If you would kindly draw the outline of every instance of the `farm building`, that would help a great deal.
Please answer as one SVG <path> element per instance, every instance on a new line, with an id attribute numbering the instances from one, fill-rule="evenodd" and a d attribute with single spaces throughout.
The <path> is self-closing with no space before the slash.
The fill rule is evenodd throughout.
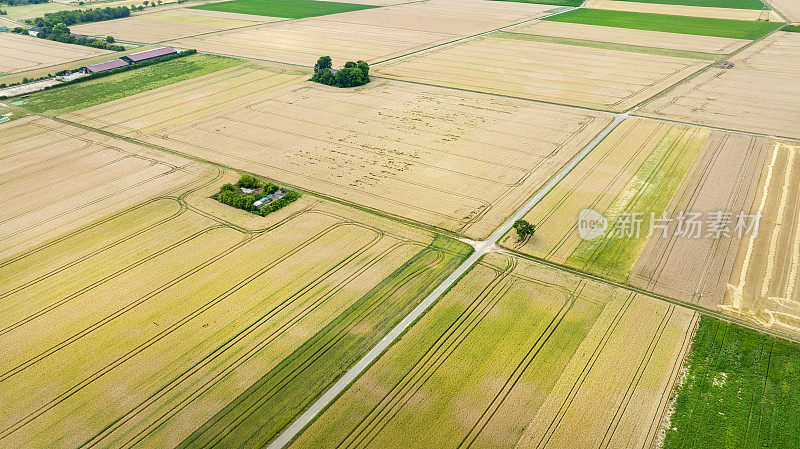
<path id="1" fill-rule="evenodd" d="M 39 34 L 38 33 L 42 31 L 42 27 L 37 27 L 32 27 L 27 30 L 29 35 L 35 37 Z"/>
<path id="2" fill-rule="evenodd" d="M 119 59 L 111 61 L 90 65 L 86 67 L 86 73 L 96 73 L 117 68 L 122 67 L 129 65 L 129 63 L 122 59 Z"/>
<path id="3" fill-rule="evenodd" d="M 177 52 L 174 48 L 170 47 L 163 47 L 154 49 L 128 55 L 120 58 L 125 60 L 130 63 L 136 63 L 167 55 L 176 54 Z"/>

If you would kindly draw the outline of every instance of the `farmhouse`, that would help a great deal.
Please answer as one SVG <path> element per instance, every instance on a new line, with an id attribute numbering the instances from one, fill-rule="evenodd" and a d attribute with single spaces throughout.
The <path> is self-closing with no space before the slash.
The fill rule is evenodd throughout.
<path id="1" fill-rule="evenodd" d="M 111 61 L 90 65 L 85 68 L 86 73 L 96 73 L 105 71 L 129 65 L 129 63 L 122 59 L 119 59 Z"/>
<path id="2" fill-rule="evenodd" d="M 160 57 L 178 53 L 175 49 L 171 47 L 162 47 L 157 49 L 149 50 L 124 56 L 120 59 L 126 60 L 128 63 L 137 63 Z"/>
<path id="3" fill-rule="evenodd" d="M 38 33 L 42 31 L 42 27 L 37 27 L 32 27 L 27 30 L 29 35 L 35 37 L 39 34 Z"/>

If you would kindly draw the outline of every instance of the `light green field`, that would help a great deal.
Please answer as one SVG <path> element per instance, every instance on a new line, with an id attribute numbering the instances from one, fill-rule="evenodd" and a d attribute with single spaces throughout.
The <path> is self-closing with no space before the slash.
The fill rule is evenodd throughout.
<path id="1" fill-rule="evenodd" d="M 647 447 L 654 437 L 648 430 L 654 420 L 658 421 L 678 367 L 678 361 L 688 342 L 688 333 L 695 314 L 676 307 L 592 283 L 512 257 L 490 254 L 466 275 L 396 343 L 298 437 L 290 448 L 383 448 L 478 447 L 482 448 L 575 447 L 600 447 L 604 441 L 611 447 Z"/>

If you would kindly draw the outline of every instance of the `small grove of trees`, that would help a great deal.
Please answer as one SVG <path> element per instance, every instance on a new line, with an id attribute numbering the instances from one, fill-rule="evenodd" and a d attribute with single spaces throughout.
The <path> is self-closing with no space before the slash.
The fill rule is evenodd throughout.
<path id="1" fill-rule="evenodd" d="M 364 61 L 353 62 L 349 61 L 340 69 L 333 73 L 331 56 L 324 56 L 319 58 L 314 67 L 314 74 L 311 79 L 312 81 L 337 87 L 353 87 L 363 85 L 370 81 L 369 74 L 369 65 Z"/>
<path id="2" fill-rule="evenodd" d="M 519 237 L 520 241 L 524 240 L 528 237 L 533 235 L 535 231 L 536 227 L 535 225 L 530 223 L 525 220 L 516 220 L 513 225 L 513 227 L 516 231 Z"/>
<path id="3" fill-rule="evenodd" d="M 220 192 L 213 196 L 213 198 L 225 204 L 263 216 L 280 209 L 300 198 L 300 194 L 296 192 L 286 189 L 282 189 L 278 186 L 272 183 L 268 182 L 263 183 L 256 178 L 244 173 L 235 185 L 228 183 L 222 186 Z M 283 190 L 284 196 L 273 201 L 269 204 L 265 204 L 258 208 L 254 207 L 254 203 L 260 198 L 277 192 L 279 190 Z M 240 188 L 256 189 L 259 191 L 249 194 L 244 194 Z"/>
<path id="4" fill-rule="evenodd" d="M 42 28 L 37 35 L 38 38 L 46 39 L 60 42 L 116 51 L 122 51 L 125 49 L 123 46 L 111 44 L 116 41 L 112 36 L 108 36 L 105 40 L 86 37 L 76 37 L 72 35 L 70 29 L 63 23 L 52 24 L 48 22 Z M 11 32 L 25 35 L 29 34 L 28 30 L 20 27 L 14 27 Z"/>

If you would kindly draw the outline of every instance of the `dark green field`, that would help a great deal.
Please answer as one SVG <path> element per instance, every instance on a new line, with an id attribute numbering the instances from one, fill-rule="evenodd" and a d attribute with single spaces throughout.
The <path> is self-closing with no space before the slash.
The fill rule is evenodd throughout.
<path id="1" fill-rule="evenodd" d="M 508 1 L 526 3 L 532 3 L 548 5 L 563 6 L 580 6 L 583 2 L 583 0 L 493 0 L 496 1 Z"/>
<path id="2" fill-rule="evenodd" d="M 664 4 L 690 6 L 707 7 L 760 10 L 765 5 L 759 0 L 622 0 L 625 1 L 645 3 Z"/>
<path id="3" fill-rule="evenodd" d="M 302 18 L 326 15 L 378 7 L 372 5 L 368 5 L 309 0 L 235 0 L 196 6 L 192 8 L 198 9 L 276 17 L 289 18 Z"/>
<path id="4" fill-rule="evenodd" d="M 241 61 L 235 59 L 209 55 L 197 54 L 171 60 L 75 84 L 35 93 L 26 98 L 23 107 L 32 112 L 56 115 L 81 109 L 178 82 L 241 64 Z"/>
<path id="5" fill-rule="evenodd" d="M 755 40 L 783 26 L 784 23 L 748 21 L 657 14 L 581 8 L 557 15 L 541 19 L 543 20 L 613 27 L 696 35 Z"/>
<path id="6" fill-rule="evenodd" d="M 711 318 L 703 317 L 687 362 L 688 374 L 683 384 L 677 388 L 675 406 L 664 444 L 664 449 L 683 448 L 707 449 L 724 448 L 800 448 L 800 346 Z"/>
<path id="7" fill-rule="evenodd" d="M 787 25 L 781 29 L 784 31 L 791 32 L 800 32 L 800 25 Z"/>

